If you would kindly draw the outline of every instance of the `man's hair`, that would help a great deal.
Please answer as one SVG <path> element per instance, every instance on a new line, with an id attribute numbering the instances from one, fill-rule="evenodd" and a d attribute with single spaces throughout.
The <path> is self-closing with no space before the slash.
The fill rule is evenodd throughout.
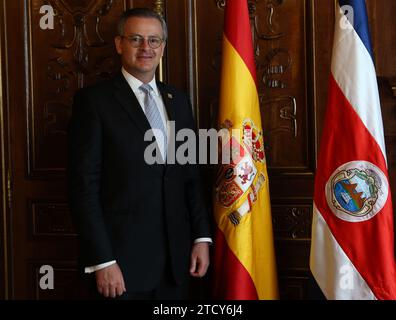
<path id="1" fill-rule="evenodd" d="M 163 32 L 163 40 L 166 41 L 168 36 L 167 24 L 166 23 L 162 16 L 157 13 L 154 11 L 148 8 L 131 8 L 133 9 L 126 10 L 121 16 L 118 23 L 118 33 L 119 37 L 124 35 L 124 31 L 125 25 L 128 19 L 134 17 L 148 18 L 152 18 L 156 19 L 161 23 Z"/>

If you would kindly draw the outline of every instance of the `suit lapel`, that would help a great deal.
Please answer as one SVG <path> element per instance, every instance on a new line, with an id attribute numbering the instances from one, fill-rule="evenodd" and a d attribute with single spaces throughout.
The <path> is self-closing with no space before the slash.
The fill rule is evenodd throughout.
<path id="1" fill-rule="evenodd" d="M 147 118 L 142 109 L 134 93 L 127 82 L 122 73 L 119 73 L 114 79 L 115 90 L 114 93 L 117 100 L 129 117 L 136 127 L 141 131 L 144 136 L 147 131 L 151 129 L 150 123 L 148 122 Z M 162 83 L 158 87 L 163 98 L 163 101 L 168 114 L 169 120 L 174 120 L 175 113 L 173 108 L 172 95 L 165 91 L 165 87 Z M 153 165 L 152 167 L 157 169 L 162 170 L 163 166 L 161 165 Z"/>
<path id="2" fill-rule="evenodd" d="M 174 102 L 172 93 L 169 92 L 164 84 L 160 82 L 157 82 L 157 86 L 161 94 L 164 105 L 168 116 L 168 120 L 171 121 L 176 121 L 176 114 L 174 106 Z"/>
<path id="3" fill-rule="evenodd" d="M 116 98 L 120 104 L 139 130 L 144 134 L 151 128 L 149 123 L 135 95 L 127 82 L 121 72 L 114 78 L 115 91 L 114 93 Z"/>
<path id="4" fill-rule="evenodd" d="M 151 127 L 136 97 L 122 73 L 119 73 L 114 79 L 115 90 L 114 93 L 117 100 L 124 110 L 128 115 L 131 120 L 142 133 L 144 135 Z M 157 85 L 162 97 L 163 102 L 168 116 L 168 121 L 175 121 L 175 125 L 177 122 L 177 114 L 176 112 L 174 98 L 171 92 L 168 91 L 166 87 L 163 83 L 157 82 Z"/>

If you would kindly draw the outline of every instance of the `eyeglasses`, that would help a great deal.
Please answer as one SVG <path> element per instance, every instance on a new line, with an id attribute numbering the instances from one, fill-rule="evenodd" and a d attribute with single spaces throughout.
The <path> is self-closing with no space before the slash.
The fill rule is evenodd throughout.
<path id="1" fill-rule="evenodd" d="M 145 39 L 147 39 L 148 44 L 150 48 L 155 49 L 159 48 L 164 41 L 162 38 L 154 36 L 150 36 L 146 38 L 140 35 L 134 35 L 130 36 L 121 36 L 122 38 L 126 38 L 132 46 L 132 47 L 137 48 L 143 45 Z"/>

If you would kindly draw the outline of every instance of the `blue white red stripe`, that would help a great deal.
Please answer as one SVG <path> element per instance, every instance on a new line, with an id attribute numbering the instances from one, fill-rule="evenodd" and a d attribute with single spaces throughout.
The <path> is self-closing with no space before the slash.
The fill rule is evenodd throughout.
<path id="1" fill-rule="evenodd" d="M 350 6 L 353 10 L 352 15 L 353 19 L 349 19 L 349 22 L 353 28 L 353 29 L 358 35 L 364 45 L 371 56 L 373 58 L 372 48 L 370 34 L 367 22 L 368 20 L 367 12 L 365 2 L 361 0 L 339 0 L 339 6 L 341 7 Z M 348 18 L 348 14 L 345 16 Z"/>
<path id="2" fill-rule="evenodd" d="M 344 23 L 336 23 L 334 46 L 333 49 L 332 74 L 345 96 L 359 115 L 364 124 L 373 136 L 379 145 L 384 156 L 386 158 L 383 128 L 378 90 L 372 88 L 377 88 L 377 82 L 374 64 L 370 54 L 371 49 L 366 46 L 371 42 L 365 38 L 363 43 L 361 34 L 366 35 L 368 31 L 364 33 L 363 29 L 368 30 L 367 23 L 363 25 L 360 18 L 356 16 L 361 10 L 354 10 L 355 17 L 354 21 L 360 21 L 359 26 L 359 35 L 352 25 L 346 27 Z M 340 9 L 337 13 L 336 21 L 342 21 L 343 15 Z M 343 1 L 344 3 L 348 2 L 355 3 L 357 2 L 362 3 L 362 1 Z"/>

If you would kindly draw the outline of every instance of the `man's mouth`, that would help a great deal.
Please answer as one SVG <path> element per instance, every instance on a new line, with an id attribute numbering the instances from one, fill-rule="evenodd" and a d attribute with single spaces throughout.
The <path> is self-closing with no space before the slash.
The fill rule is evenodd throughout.
<path id="1" fill-rule="evenodd" d="M 151 56 L 145 55 L 140 55 L 136 57 L 139 59 L 148 60 L 150 59 L 152 59 L 155 57 Z"/>
<path id="2" fill-rule="evenodd" d="M 137 58 L 140 59 L 150 59 L 154 58 L 155 55 L 151 52 L 147 51 L 140 51 L 139 53 L 138 51 Z"/>

